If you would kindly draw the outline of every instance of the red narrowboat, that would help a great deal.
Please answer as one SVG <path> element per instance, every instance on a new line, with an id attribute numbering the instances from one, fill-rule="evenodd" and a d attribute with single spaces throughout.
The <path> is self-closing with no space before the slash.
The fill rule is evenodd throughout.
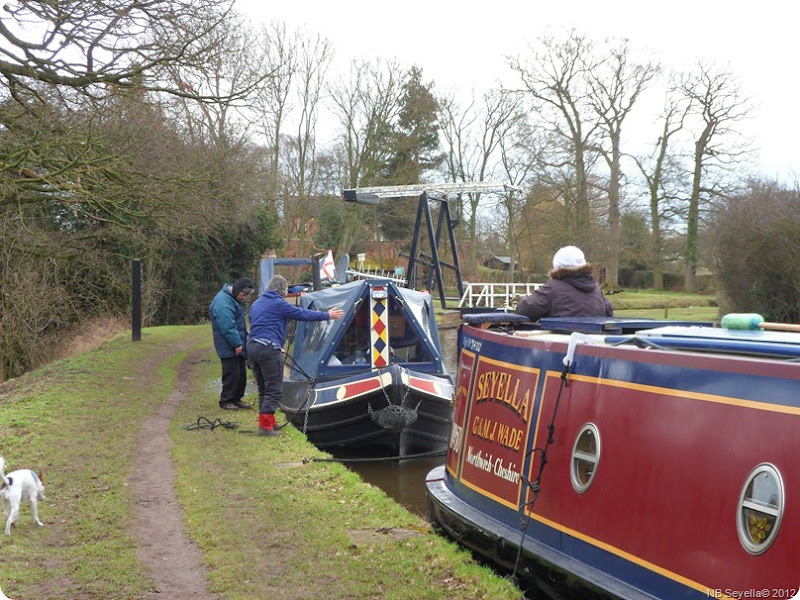
<path id="1" fill-rule="evenodd" d="M 426 481 L 430 520 L 437 528 L 521 578 L 559 584 L 583 593 L 627 599 L 792 598 L 798 593 L 800 575 L 800 334 L 780 331 L 735 331 L 717 327 L 618 319 L 542 319 L 541 328 L 510 323 L 516 315 L 498 318 L 505 323 L 488 325 L 480 315 L 466 315 L 459 332 L 459 362 L 448 453 L 445 464 L 430 471 Z"/>

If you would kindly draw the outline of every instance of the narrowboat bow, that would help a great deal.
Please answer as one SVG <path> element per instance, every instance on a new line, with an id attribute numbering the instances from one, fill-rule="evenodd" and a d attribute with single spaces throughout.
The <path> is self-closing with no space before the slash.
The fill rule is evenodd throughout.
<path id="1" fill-rule="evenodd" d="M 459 331 L 459 365 L 448 454 L 444 465 L 431 470 L 426 481 L 430 521 L 439 529 L 525 580 L 553 582 L 580 592 L 627 599 L 793 598 L 800 584 L 800 397 L 800 334 L 771 331 L 733 331 L 714 327 L 627 321 L 621 319 L 543 320 L 541 329 L 504 323 L 487 327 L 479 315 L 472 315 Z"/>
<path id="2" fill-rule="evenodd" d="M 390 280 L 370 279 L 321 290 L 300 297 L 300 306 L 323 311 L 337 306 L 345 311 L 344 319 L 318 322 L 297 322 L 294 334 L 290 336 L 284 379 L 281 408 L 317 447 L 328 450 L 344 449 L 386 454 L 398 457 L 445 451 L 450 428 L 453 388 L 451 376 L 446 373 L 430 294 L 402 288 Z"/>

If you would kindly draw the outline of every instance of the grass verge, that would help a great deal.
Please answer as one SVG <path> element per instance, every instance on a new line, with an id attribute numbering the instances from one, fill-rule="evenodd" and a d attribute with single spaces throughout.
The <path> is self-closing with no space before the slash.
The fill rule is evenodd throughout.
<path id="1" fill-rule="evenodd" d="M 719 312 L 715 296 L 706 294 L 696 294 L 673 292 L 658 292 L 650 290 L 629 290 L 608 296 L 614 307 L 614 316 L 637 318 L 669 319 L 714 322 L 719 321 Z"/>
<path id="2" fill-rule="evenodd" d="M 302 461 L 323 455 L 292 427 L 283 428 L 281 437 L 267 440 L 238 432 L 255 428 L 256 411 L 220 414 L 214 384 L 220 373 L 208 326 L 145 328 L 141 343 L 120 334 L 91 351 L 52 363 L 0 386 L 0 451 L 12 468 L 31 467 L 43 473 L 48 500 L 39 506 L 45 528 L 36 528 L 25 505 L 12 536 L 0 539 L 3 567 L 0 576 L 0 589 L 12 598 L 83 599 L 139 599 L 154 596 L 152 583 L 137 556 L 132 490 L 129 481 L 134 470 L 140 424 L 160 406 L 174 389 L 178 365 L 194 350 L 205 349 L 202 360 L 191 365 L 191 392 L 172 420 L 173 457 L 177 472 L 177 489 L 190 537 L 202 550 L 212 592 L 224 599 L 277 598 L 284 600 L 324 597 L 347 599 L 388 598 L 509 599 L 521 596 L 507 581 L 474 563 L 469 554 L 429 530 L 426 523 L 337 463 Z M 185 430 L 200 416 L 240 420 L 240 429 Z M 153 536 L 161 534 L 154 514 Z"/>
<path id="3" fill-rule="evenodd" d="M 212 350 L 198 366 L 195 391 L 177 412 L 172 431 L 180 501 L 185 510 L 192 537 L 202 549 L 210 570 L 211 591 L 232 599 L 255 598 L 268 589 L 271 597 L 288 599 L 337 598 L 438 599 L 519 598 L 521 594 L 506 581 L 474 563 L 470 555 L 431 531 L 427 523 L 338 463 L 312 460 L 329 456 L 308 443 L 302 433 L 291 426 L 283 428 L 278 438 L 260 438 L 252 435 L 256 425 L 256 411 L 235 412 L 229 421 L 239 424 L 239 429 L 183 429 L 201 416 L 211 419 L 218 397 L 211 384 L 218 376 L 219 366 Z"/>
<path id="4" fill-rule="evenodd" d="M 127 482 L 135 464 L 139 423 L 163 402 L 174 386 L 175 367 L 190 348 L 206 342 L 207 332 L 198 328 L 160 328 L 147 330 L 141 342 L 133 343 L 122 334 L 100 345 L 96 350 L 59 360 L 0 386 L 0 451 L 10 464 L 8 468 L 33 468 L 43 475 L 48 500 L 40 505 L 40 515 L 46 526 L 40 529 L 33 525 L 28 505 L 23 507 L 13 535 L 0 540 L 4 568 L 0 578 L 0 588 L 12 597 L 57 599 L 62 598 L 142 598 L 149 590 L 149 581 L 136 556 L 136 541 L 133 531 L 132 492 Z"/>

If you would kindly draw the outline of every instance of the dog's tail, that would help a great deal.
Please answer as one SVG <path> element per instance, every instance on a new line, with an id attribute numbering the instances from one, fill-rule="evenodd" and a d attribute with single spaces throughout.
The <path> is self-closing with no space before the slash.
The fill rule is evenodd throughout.
<path id="1" fill-rule="evenodd" d="M 10 484 L 8 481 L 5 474 L 5 462 L 4 458 L 0 455 L 0 487 L 4 487 Z"/>

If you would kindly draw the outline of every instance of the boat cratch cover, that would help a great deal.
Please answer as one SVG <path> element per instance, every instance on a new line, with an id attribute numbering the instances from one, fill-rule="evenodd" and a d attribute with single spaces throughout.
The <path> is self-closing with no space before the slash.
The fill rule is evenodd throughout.
<path id="1" fill-rule="evenodd" d="M 372 319 L 379 317 L 371 314 L 370 297 L 374 290 L 385 289 L 385 299 L 380 306 L 387 311 L 386 320 L 389 324 L 387 335 L 377 340 L 378 345 L 387 342 L 395 364 L 413 363 L 414 370 L 429 373 L 444 373 L 444 368 L 431 294 L 400 287 L 388 280 L 366 280 L 324 289 L 300 297 L 300 305 L 307 309 L 325 311 L 335 307 L 346 311 L 343 319 L 317 322 L 297 322 L 291 354 L 296 365 L 286 377 L 291 380 L 340 376 L 349 372 L 363 369 L 373 356 L 373 342 L 370 337 Z M 375 352 L 383 351 L 381 346 Z"/>

